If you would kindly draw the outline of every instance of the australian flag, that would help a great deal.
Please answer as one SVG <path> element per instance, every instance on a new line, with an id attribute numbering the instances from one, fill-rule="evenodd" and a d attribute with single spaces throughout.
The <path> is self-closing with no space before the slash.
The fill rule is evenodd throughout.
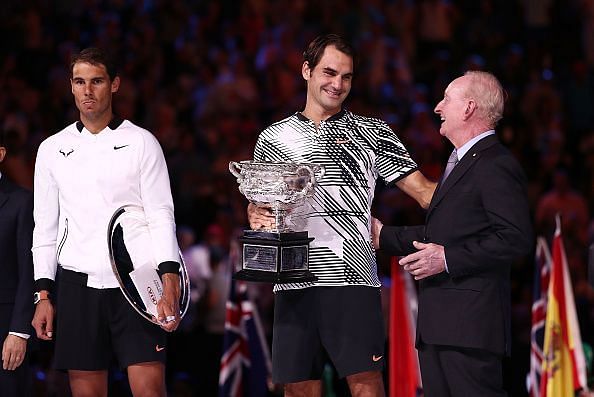
<path id="1" fill-rule="evenodd" d="M 547 303 L 547 296 L 550 276 L 551 262 L 551 255 L 545 239 L 540 236 L 537 241 L 535 264 L 534 282 L 532 312 L 531 343 L 530 371 L 527 382 L 528 390 L 531 397 L 536 397 L 540 396 L 540 382 L 542 370 L 544 338 Z"/>
<path id="2" fill-rule="evenodd" d="M 269 348 L 262 331 L 256 308 L 248 296 L 247 286 L 244 282 L 232 280 L 229 298 L 226 304 L 226 315 L 223 351 L 220 368 L 219 383 L 219 397 L 264 397 L 268 395 L 271 366 Z"/>

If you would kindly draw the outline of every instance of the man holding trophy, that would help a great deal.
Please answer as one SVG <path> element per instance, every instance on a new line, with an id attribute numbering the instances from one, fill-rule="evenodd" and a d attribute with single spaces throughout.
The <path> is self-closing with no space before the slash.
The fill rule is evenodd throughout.
<path id="1" fill-rule="evenodd" d="M 254 153 L 254 162 L 311 164 L 323 167 L 323 177 L 316 181 L 315 192 L 304 199 L 303 204 L 289 211 L 291 228 L 297 232 L 308 231 L 313 238 L 309 246 L 309 270 L 316 278 L 312 281 L 277 283 L 275 287 L 275 307 L 273 337 L 273 382 L 285 384 L 285 396 L 320 396 L 322 388 L 320 381 L 325 362 L 331 360 L 340 377 L 346 377 L 352 396 L 384 396 L 384 389 L 381 372 L 385 361 L 384 349 L 385 335 L 375 254 L 370 237 L 370 212 L 377 178 L 381 177 L 386 184 L 394 184 L 427 208 L 436 185 L 423 176 L 399 139 L 386 123 L 380 120 L 356 115 L 341 107 L 349 92 L 353 76 L 353 48 L 339 36 L 331 34 L 317 37 L 305 50 L 302 74 L 307 84 L 307 99 L 304 110 L 272 125 L 260 134 Z M 247 208 L 252 230 L 275 229 L 279 220 L 278 209 L 256 204 L 259 200 L 246 194 L 252 203 Z"/>
<path id="2" fill-rule="evenodd" d="M 115 67 L 108 55 L 98 48 L 88 48 L 75 55 L 71 64 L 71 89 L 81 119 L 46 140 L 40 145 L 35 166 L 33 256 L 36 287 L 33 325 L 39 338 L 46 340 L 55 339 L 54 368 L 68 370 L 72 395 L 107 396 L 108 374 L 112 353 L 127 372 L 133 395 L 165 395 L 166 332 L 175 330 L 179 322 L 180 281 L 179 277 L 180 259 L 175 233 L 173 206 L 167 170 L 162 150 L 152 134 L 129 121 L 117 118 L 112 111 L 112 95 L 119 90 L 120 81 Z M 114 211 L 125 206 L 142 208 L 146 221 L 150 243 L 142 248 L 158 266 L 162 280 L 163 296 L 157 303 L 157 325 L 143 319 L 126 301 L 111 265 L 106 233 Z M 56 297 L 53 290 L 57 273 L 59 281 Z M 57 330 L 54 326 L 54 312 L 57 311 Z"/>

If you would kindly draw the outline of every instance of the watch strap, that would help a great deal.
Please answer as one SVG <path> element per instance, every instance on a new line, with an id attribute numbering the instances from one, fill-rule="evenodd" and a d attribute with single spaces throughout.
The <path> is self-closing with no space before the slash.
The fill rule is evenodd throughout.
<path id="1" fill-rule="evenodd" d="M 34 304 L 38 304 L 41 300 L 50 300 L 50 298 L 51 294 L 46 290 L 40 290 L 42 291 L 35 292 L 34 295 Z"/>

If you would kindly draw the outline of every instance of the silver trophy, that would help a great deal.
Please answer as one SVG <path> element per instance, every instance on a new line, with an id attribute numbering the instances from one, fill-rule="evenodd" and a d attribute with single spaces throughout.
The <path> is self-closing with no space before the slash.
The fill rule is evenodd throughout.
<path id="1" fill-rule="evenodd" d="M 313 239 L 306 231 L 294 231 L 291 225 L 291 214 L 294 209 L 302 205 L 307 198 L 313 196 L 316 183 L 323 177 L 325 170 L 323 166 L 309 163 L 290 163 L 242 161 L 229 163 L 229 170 L 237 178 L 240 192 L 251 202 L 258 206 L 270 208 L 275 218 L 275 228 L 270 230 L 245 230 L 240 240 L 242 247 L 242 269 L 234 274 L 234 278 L 250 281 L 285 283 L 314 281 L 318 278 L 310 272 L 308 264 L 309 244 Z"/>
<path id="2" fill-rule="evenodd" d="M 121 207 L 115 211 L 109 223 L 107 234 L 109 253 L 113 271 L 118 281 L 121 290 L 128 303 L 145 319 L 156 324 L 160 325 L 156 317 L 156 305 L 162 294 L 162 284 L 152 257 L 150 233 L 148 229 L 148 224 L 145 218 L 144 211 L 141 207 L 129 205 Z M 187 311 L 190 301 L 190 287 L 188 273 L 180 251 L 180 291 L 179 314 L 182 318 Z"/>

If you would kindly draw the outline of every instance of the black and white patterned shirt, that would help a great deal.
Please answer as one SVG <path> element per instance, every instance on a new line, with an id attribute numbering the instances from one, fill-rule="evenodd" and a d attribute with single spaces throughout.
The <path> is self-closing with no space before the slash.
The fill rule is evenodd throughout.
<path id="1" fill-rule="evenodd" d="M 320 123 L 317 130 L 314 122 L 297 113 L 270 126 L 260 134 L 254 152 L 254 161 L 312 163 L 325 166 L 325 174 L 316 187 L 314 196 L 293 212 L 292 219 L 296 231 L 308 231 L 310 236 L 316 238 L 310 243 L 309 268 L 318 277 L 318 281 L 312 282 L 275 285 L 275 291 L 320 286 L 365 285 L 379 287 L 375 254 L 370 237 L 370 213 L 377 178 L 381 177 L 386 184 L 395 182 L 416 170 L 417 166 L 402 143 L 386 123 L 378 119 L 365 117 L 344 110 Z"/>

